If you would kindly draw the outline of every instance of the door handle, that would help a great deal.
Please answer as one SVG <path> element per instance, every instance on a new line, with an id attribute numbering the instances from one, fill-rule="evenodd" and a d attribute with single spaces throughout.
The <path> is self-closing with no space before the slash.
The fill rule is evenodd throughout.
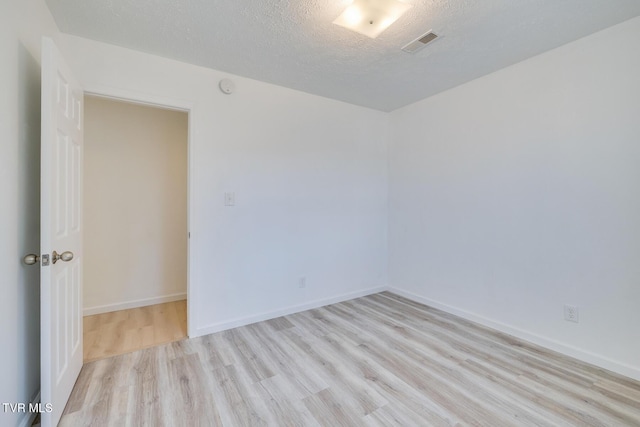
<path id="1" fill-rule="evenodd" d="M 33 265 L 38 263 L 40 257 L 38 255 L 34 254 L 28 254 L 23 257 L 23 260 L 26 265 Z"/>
<path id="2" fill-rule="evenodd" d="M 54 264 L 59 260 L 66 262 L 70 261 L 73 259 L 74 255 L 71 251 L 66 251 L 60 254 L 59 254 L 54 249 L 52 256 L 52 261 Z"/>
<path id="3" fill-rule="evenodd" d="M 55 250 L 52 255 L 53 255 L 53 260 L 52 260 L 54 264 L 59 260 L 66 262 L 73 260 L 74 254 L 70 251 L 66 251 L 60 254 L 59 254 Z M 37 254 L 28 254 L 23 257 L 23 260 L 26 265 L 33 265 L 38 263 L 40 258 Z M 44 260 L 46 261 L 46 265 L 48 264 L 48 260 Z M 48 254 L 46 257 L 48 258 Z"/>

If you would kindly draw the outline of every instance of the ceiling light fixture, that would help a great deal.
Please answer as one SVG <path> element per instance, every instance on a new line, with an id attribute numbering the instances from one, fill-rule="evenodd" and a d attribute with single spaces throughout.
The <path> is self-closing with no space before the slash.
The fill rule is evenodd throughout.
<path id="1" fill-rule="evenodd" d="M 376 38 L 380 34 L 404 14 L 409 9 L 413 6 L 398 0 L 355 0 L 345 10 L 333 23 L 372 38 Z"/>

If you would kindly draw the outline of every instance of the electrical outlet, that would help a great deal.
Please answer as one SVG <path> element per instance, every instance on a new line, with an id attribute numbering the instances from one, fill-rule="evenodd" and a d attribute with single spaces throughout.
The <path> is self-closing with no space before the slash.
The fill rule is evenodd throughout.
<path id="1" fill-rule="evenodd" d="M 564 305 L 564 317 L 566 321 L 568 321 L 578 323 L 579 319 L 579 314 L 578 307 L 573 305 Z"/>
<path id="2" fill-rule="evenodd" d="M 224 195 L 224 205 L 227 206 L 234 206 L 235 204 L 235 193 L 231 192 L 225 192 Z"/>
<path id="3" fill-rule="evenodd" d="M 306 286 L 306 277 L 301 277 L 299 280 L 299 288 L 305 288 Z"/>

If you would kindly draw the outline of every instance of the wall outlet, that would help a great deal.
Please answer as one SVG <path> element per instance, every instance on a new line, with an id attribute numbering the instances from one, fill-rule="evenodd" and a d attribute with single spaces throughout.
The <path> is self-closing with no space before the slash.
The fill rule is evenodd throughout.
<path id="1" fill-rule="evenodd" d="M 564 305 L 564 319 L 567 321 L 578 323 L 579 319 L 579 314 L 578 307 L 573 305 Z"/>
<path id="2" fill-rule="evenodd" d="M 235 204 L 235 193 L 231 192 L 225 192 L 224 195 L 224 205 L 227 206 L 234 206 Z"/>
<path id="3" fill-rule="evenodd" d="M 300 277 L 299 282 L 298 281 L 299 288 L 305 288 L 306 286 L 306 277 Z"/>

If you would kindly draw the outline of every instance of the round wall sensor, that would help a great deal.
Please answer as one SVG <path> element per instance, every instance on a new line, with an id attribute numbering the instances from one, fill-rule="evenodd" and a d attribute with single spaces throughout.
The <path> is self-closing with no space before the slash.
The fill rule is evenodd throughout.
<path id="1" fill-rule="evenodd" d="M 234 83 L 229 79 L 221 79 L 219 83 L 219 87 L 222 92 L 226 94 L 230 94 L 234 92 L 235 87 Z"/>

